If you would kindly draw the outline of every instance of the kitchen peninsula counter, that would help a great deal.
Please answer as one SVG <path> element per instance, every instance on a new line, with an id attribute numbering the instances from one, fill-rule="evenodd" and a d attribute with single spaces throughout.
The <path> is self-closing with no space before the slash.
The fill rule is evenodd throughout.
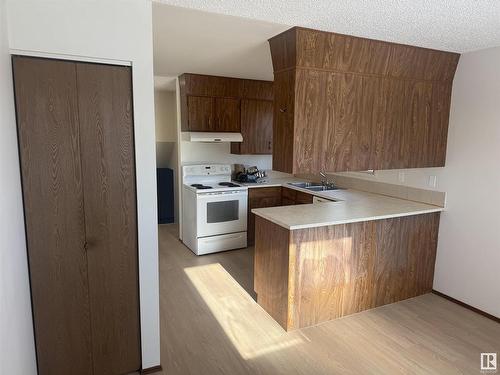
<path id="1" fill-rule="evenodd" d="M 308 192 L 316 196 L 336 201 L 326 203 L 316 204 L 274 207 L 253 209 L 252 213 L 290 230 L 350 223 L 431 213 L 444 211 L 443 207 L 391 197 L 383 195 L 348 189 L 348 190 L 341 189 L 322 192 L 313 192 L 287 185 L 282 186 Z"/>
<path id="2" fill-rule="evenodd" d="M 432 291 L 440 212 L 442 207 L 353 190 L 335 190 L 313 194 L 325 198 L 338 200 L 334 202 L 263 208 L 251 210 L 256 215 L 255 238 L 254 288 L 257 295 L 257 301 L 286 331 L 309 326 L 350 314 L 424 294 Z"/>

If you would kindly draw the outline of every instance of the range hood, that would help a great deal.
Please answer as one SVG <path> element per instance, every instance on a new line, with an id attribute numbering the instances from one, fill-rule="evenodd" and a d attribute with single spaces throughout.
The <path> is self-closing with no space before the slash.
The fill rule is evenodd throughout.
<path id="1" fill-rule="evenodd" d="M 193 142 L 219 143 L 222 142 L 242 142 L 243 138 L 241 133 L 231 132 L 183 132 L 183 140 Z"/>

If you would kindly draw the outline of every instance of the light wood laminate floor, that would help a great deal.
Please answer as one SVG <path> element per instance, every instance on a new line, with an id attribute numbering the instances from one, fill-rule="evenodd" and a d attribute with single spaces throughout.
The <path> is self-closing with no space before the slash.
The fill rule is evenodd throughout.
<path id="1" fill-rule="evenodd" d="M 160 247 L 160 307 L 161 329 L 161 359 L 164 375 L 210 374 L 270 374 L 274 375 L 307 374 L 480 374 L 480 352 L 500 352 L 500 324 L 468 310 L 433 294 L 426 295 L 367 311 L 311 327 L 287 333 L 255 302 L 253 290 L 253 249 L 249 248 L 197 257 L 177 239 L 177 225 L 163 225 L 159 227 Z"/>

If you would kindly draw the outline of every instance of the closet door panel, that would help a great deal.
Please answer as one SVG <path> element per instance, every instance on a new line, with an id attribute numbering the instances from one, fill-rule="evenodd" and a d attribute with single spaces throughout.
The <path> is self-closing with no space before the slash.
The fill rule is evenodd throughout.
<path id="1" fill-rule="evenodd" d="M 88 261 L 90 305 L 92 320 L 93 354 L 95 374 L 119 374 L 137 371 L 140 367 L 139 304 L 136 206 L 131 73 L 130 67 L 77 63 L 78 100 L 80 124 L 86 233 L 88 245 L 87 255 Z"/>
<path id="2" fill-rule="evenodd" d="M 76 65 L 70 62 L 24 57 L 13 57 L 19 148 L 20 154 L 31 290 L 39 375 L 92 374 L 92 364 L 87 265 L 85 250 L 84 215 L 80 158 L 76 77 Z"/>

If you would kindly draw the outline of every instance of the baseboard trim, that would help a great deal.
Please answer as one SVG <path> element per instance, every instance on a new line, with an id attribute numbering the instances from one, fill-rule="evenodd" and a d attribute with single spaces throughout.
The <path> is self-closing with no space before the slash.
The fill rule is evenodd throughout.
<path id="1" fill-rule="evenodd" d="M 150 367 L 149 368 L 141 369 L 140 374 L 152 374 L 156 372 L 162 371 L 162 366 L 160 365 L 156 366 Z"/>
<path id="2" fill-rule="evenodd" d="M 474 312 L 484 316 L 498 323 L 500 323 L 500 318 L 474 307 L 454 298 L 433 289 L 432 292 L 433 293 L 452 302 L 457 304 Z"/>

